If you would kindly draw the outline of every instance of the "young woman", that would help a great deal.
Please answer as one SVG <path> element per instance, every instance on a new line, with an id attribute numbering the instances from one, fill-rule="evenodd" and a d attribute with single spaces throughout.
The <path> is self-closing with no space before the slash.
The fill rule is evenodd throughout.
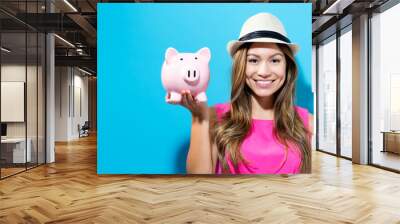
<path id="1" fill-rule="evenodd" d="M 219 104 L 209 108 L 206 103 L 196 102 L 190 92 L 182 91 L 183 97 L 180 104 L 190 110 L 192 114 L 192 122 L 190 148 L 187 157 L 187 173 L 268 174 L 284 174 L 307 173 L 311 172 L 311 143 L 312 117 L 306 109 L 294 105 L 295 84 L 297 77 L 297 68 L 294 56 L 298 49 L 297 45 L 290 43 L 283 26 L 279 19 L 269 13 L 260 13 L 251 17 L 243 24 L 239 40 L 228 42 L 228 51 L 233 57 L 231 98 L 229 103 Z"/>

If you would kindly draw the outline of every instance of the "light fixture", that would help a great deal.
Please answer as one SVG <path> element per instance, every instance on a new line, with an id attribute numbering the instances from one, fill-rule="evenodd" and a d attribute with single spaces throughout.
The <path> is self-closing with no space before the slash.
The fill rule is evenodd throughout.
<path id="1" fill-rule="evenodd" d="M 344 9 L 346 8 L 354 2 L 356 0 L 337 0 L 325 10 L 324 11 L 322 14 L 324 15 L 331 14 L 342 14 Z"/>
<path id="2" fill-rule="evenodd" d="M 64 1 L 74 12 L 78 12 L 78 10 L 69 2 L 67 1 L 69 0 L 64 0 Z"/>
<path id="3" fill-rule="evenodd" d="M 79 70 L 84 73 L 90 76 L 91 76 L 94 75 L 89 72 L 78 67 L 77 66 L 78 70 Z"/>
<path id="4" fill-rule="evenodd" d="M 3 51 L 7 53 L 10 53 L 12 51 L 4 47 L 1 47 L 1 51 Z"/>
<path id="5" fill-rule="evenodd" d="M 84 55 L 83 49 L 79 48 L 77 48 L 76 51 L 78 55 Z"/>
<path id="6" fill-rule="evenodd" d="M 74 45 L 65 39 L 60 36 L 56 34 L 53 35 L 68 45 L 74 48 L 75 48 L 75 45 Z"/>

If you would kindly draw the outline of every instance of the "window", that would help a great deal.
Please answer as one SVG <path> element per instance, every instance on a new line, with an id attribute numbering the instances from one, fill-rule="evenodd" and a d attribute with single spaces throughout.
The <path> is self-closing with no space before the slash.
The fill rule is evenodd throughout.
<path id="1" fill-rule="evenodd" d="M 336 36 L 332 36 L 323 44 L 319 45 L 318 52 L 318 140 L 317 138 L 318 144 L 317 149 L 332 153 L 336 153 L 336 40 Z"/>
<path id="2" fill-rule="evenodd" d="M 379 14 L 374 14 L 371 20 L 371 53 L 371 97 L 370 101 L 371 107 L 371 122 L 372 152 L 371 154 L 372 164 L 389 168 L 391 169 L 400 170 L 400 102 L 399 98 L 400 94 L 400 65 L 398 59 L 398 52 L 400 52 L 400 45 L 398 41 L 400 38 L 400 33 L 393 27 L 398 27 L 398 21 L 400 21 L 400 4 L 399 4 Z"/>
<path id="3" fill-rule="evenodd" d="M 343 30 L 340 39 L 340 145 L 340 154 L 345 157 L 352 158 L 352 36 L 351 25 L 349 27 Z"/>

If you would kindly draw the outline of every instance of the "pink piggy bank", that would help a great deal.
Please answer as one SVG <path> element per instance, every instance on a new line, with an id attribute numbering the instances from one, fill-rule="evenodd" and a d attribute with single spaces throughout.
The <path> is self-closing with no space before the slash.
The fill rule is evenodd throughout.
<path id="1" fill-rule="evenodd" d="M 195 53 L 179 53 L 175 48 L 167 48 L 165 55 L 165 60 L 162 66 L 161 77 L 163 85 L 167 92 L 166 98 L 166 102 L 171 103 L 177 103 L 181 102 L 181 90 L 190 90 L 190 92 L 198 102 L 204 102 L 208 100 L 205 92 L 207 88 L 209 80 L 209 63 L 211 56 L 210 49 L 205 47 L 199 50 Z"/>

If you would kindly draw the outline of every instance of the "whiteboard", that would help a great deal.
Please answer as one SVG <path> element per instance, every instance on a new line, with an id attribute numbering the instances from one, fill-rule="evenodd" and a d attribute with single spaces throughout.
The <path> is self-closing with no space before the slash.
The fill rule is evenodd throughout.
<path id="1" fill-rule="evenodd" d="M 25 93 L 24 88 L 24 82 L 1 82 L 1 122 L 24 122 L 24 97 Z"/>

